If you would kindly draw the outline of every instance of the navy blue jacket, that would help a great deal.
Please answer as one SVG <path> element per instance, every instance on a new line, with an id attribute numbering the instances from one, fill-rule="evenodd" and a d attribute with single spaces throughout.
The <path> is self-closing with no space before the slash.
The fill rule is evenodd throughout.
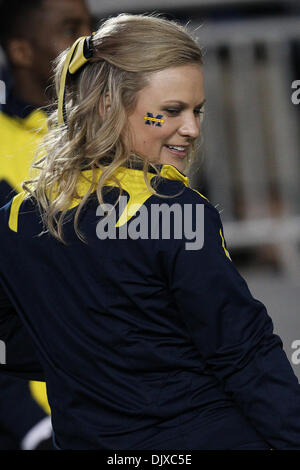
<path id="1" fill-rule="evenodd" d="M 128 202 L 127 210 L 118 205 L 116 237 L 98 239 L 103 220 L 96 197 L 92 196 L 80 215 L 79 228 L 87 240 L 84 244 L 74 232 L 72 216 L 76 207 L 76 200 L 64 227 L 65 245 L 43 231 L 38 209 L 34 202 L 19 195 L 0 211 L 0 337 L 6 344 L 7 364 L 0 367 L 5 372 L 32 379 L 45 379 L 52 413 L 52 421 L 57 443 L 63 449 L 222 449 L 256 448 L 300 449 L 300 385 L 282 348 L 280 337 L 274 335 L 272 322 L 263 304 L 252 297 L 246 283 L 237 271 L 227 250 L 219 213 L 203 196 L 188 187 L 188 179 L 173 166 L 164 164 L 161 168 L 161 181 L 152 173 L 151 184 L 158 183 L 158 189 L 162 194 L 175 196 L 162 199 L 147 190 L 142 170 L 123 168 L 118 174 Z M 153 217 L 153 206 L 164 203 L 175 211 L 175 203 L 187 217 L 185 221 L 174 217 L 169 236 L 162 229 L 166 211 L 163 217 Z M 193 228 L 202 223 L 204 238 L 197 249 L 187 249 L 189 238 L 185 224 L 193 220 Z M 118 191 L 113 183 L 104 200 L 112 204 L 116 199 Z M 152 237 L 137 238 L 136 233 L 147 226 Z M 127 227 L 130 236 L 125 237 L 121 230 Z"/>

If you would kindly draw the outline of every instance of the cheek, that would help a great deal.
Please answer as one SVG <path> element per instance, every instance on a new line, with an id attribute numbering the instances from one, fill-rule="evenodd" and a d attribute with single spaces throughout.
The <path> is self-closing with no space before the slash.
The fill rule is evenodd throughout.
<path id="1" fill-rule="evenodd" d="M 157 152 L 163 146 L 165 138 L 165 133 L 163 128 L 152 126 L 145 125 L 145 127 L 143 131 L 143 137 L 144 145 L 148 147 L 146 148 L 153 147 L 151 148 Z"/>
<path id="2" fill-rule="evenodd" d="M 136 126 L 134 130 L 136 132 L 134 132 L 136 139 L 136 143 L 140 146 L 142 145 L 147 146 L 152 145 L 160 141 L 161 129 L 154 127 L 156 126 L 150 125 L 145 124 L 145 120 L 141 119 L 141 121 Z"/>
<path id="3" fill-rule="evenodd" d="M 152 135 L 153 142 L 155 142 L 157 150 L 159 147 L 162 151 L 163 146 L 167 143 L 172 133 L 170 129 L 170 127 L 166 122 L 164 123 L 163 123 L 161 127 L 156 127 L 156 126 L 152 128 L 151 137 Z"/>
<path id="4" fill-rule="evenodd" d="M 164 122 L 159 126 L 152 124 L 146 124 L 146 120 L 144 118 L 144 114 L 140 113 L 142 114 L 132 116 L 129 120 L 133 133 L 134 141 L 133 148 L 138 152 L 145 155 L 155 157 L 159 156 L 163 146 L 166 142 L 171 133 L 169 128 L 169 126 L 164 117 Z"/>

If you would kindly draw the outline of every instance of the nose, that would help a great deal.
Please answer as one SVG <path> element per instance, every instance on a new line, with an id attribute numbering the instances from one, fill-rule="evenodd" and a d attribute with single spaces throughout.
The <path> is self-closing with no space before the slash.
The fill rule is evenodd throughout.
<path id="1" fill-rule="evenodd" d="M 180 126 L 178 130 L 178 132 L 181 136 L 193 138 L 194 139 L 198 137 L 200 133 L 200 120 L 198 116 L 197 115 L 196 117 L 194 113 L 190 114 L 190 113 L 183 117 L 183 118 Z"/>

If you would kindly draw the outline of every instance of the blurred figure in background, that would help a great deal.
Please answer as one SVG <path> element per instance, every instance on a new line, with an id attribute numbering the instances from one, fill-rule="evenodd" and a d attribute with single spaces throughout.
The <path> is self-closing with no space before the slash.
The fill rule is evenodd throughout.
<path id="1" fill-rule="evenodd" d="M 15 193 L 21 191 L 21 182 L 27 178 L 29 168 L 37 146 L 46 130 L 47 108 L 51 98 L 51 88 L 52 62 L 60 52 L 71 45 L 77 38 L 91 33 L 92 21 L 85 0 L 5 0 L 0 2 L 0 41 L 7 61 L 1 77 L 6 86 L 5 103 L 1 105 L 0 116 L 0 206 L 8 202 Z M 47 398 L 45 384 L 41 382 L 29 382 L 0 375 L 0 450 L 35 449 L 47 449 L 52 448 L 50 409 Z"/>

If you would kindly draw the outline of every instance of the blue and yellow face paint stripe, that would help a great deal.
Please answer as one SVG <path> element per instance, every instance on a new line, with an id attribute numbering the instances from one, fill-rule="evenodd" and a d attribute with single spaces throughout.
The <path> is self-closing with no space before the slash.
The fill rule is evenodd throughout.
<path id="1" fill-rule="evenodd" d="M 145 123 L 147 125 L 154 125 L 160 128 L 165 121 L 163 118 L 163 115 L 159 114 L 154 117 L 152 113 L 148 111 L 144 117 Z"/>

